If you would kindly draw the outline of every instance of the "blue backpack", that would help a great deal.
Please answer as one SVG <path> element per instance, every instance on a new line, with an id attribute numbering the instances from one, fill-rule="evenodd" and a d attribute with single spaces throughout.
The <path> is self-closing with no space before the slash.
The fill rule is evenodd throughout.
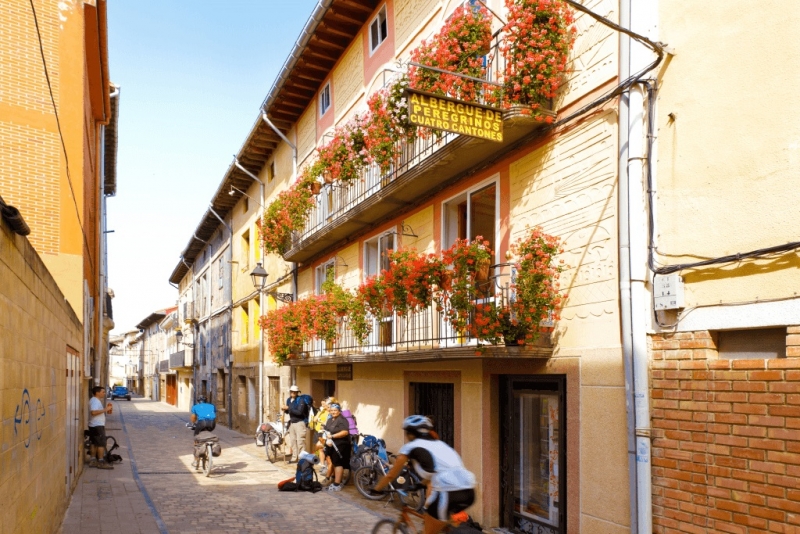
<path id="1" fill-rule="evenodd" d="M 314 469 L 314 464 L 307 460 L 301 459 L 297 465 L 295 480 L 296 488 L 297 491 L 308 491 L 314 493 L 321 491 L 322 487 L 320 482 L 318 481 L 316 472 Z"/>

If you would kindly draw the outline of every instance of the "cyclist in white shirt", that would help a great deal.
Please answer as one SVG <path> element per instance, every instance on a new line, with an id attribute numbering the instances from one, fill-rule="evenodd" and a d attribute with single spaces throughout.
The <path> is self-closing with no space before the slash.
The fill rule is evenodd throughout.
<path id="1" fill-rule="evenodd" d="M 431 435 L 433 426 L 429 418 L 419 415 L 412 415 L 404 420 L 403 425 L 406 435 L 407 442 L 399 451 L 393 467 L 374 487 L 374 491 L 380 491 L 387 487 L 400 473 L 405 465 L 410 461 L 412 467 L 427 486 L 425 525 L 425 534 L 437 534 L 447 525 L 450 515 L 464 510 L 473 504 L 475 497 L 475 476 L 466 469 L 458 453 L 443 441 L 436 439 Z"/>

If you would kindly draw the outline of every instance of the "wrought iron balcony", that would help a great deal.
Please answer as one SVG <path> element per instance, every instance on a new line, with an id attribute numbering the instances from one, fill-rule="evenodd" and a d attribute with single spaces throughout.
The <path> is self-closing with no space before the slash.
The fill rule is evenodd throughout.
<path id="1" fill-rule="evenodd" d="M 396 143 L 395 150 L 398 155 L 395 165 L 385 174 L 374 164 L 362 172 L 361 178 L 349 183 L 338 183 L 325 185 L 315 201 L 303 228 L 293 233 L 291 247 L 283 256 L 287 261 L 304 262 L 321 254 L 332 250 L 382 221 L 390 219 L 417 206 L 420 202 L 483 166 L 487 166 L 515 148 L 523 139 L 541 134 L 545 124 L 532 118 L 523 106 L 503 111 L 503 141 L 498 142 L 447 132 L 441 132 L 408 142 L 403 140 Z M 486 60 L 487 68 L 486 83 L 496 85 L 503 68 L 498 39 Z"/>
<path id="2" fill-rule="evenodd" d="M 532 344 L 489 344 L 472 336 L 469 326 L 474 320 L 474 313 L 470 314 L 467 327 L 459 331 L 454 328 L 448 319 L 449 304 L 445 303 L 439 310 L 435 305 L 404 315 L 389 312 L 381 317 L 372 317 L 372 331 L 365 343 L 360 345 L 350 328 L 347 318 L 339 318 L 335 340 L 328 342 L 321 340 L 313 340 L 305 343 L 302 350 L 291 356 L 286 364 L 302 366 L 352 362 L 389 361 L 414 361 L 473 358 L 478 354 L 483 357 L 546 358 L 552 356 L 553 348 L 549 327 L 542 325 L 538 339 Z M 502 307 L 508 304 L 514 297 L 508 285 L 499 288 L 496 282 L 497 277 L 492 277 L 472 298 L 474 304 L 493 302 Z"/>

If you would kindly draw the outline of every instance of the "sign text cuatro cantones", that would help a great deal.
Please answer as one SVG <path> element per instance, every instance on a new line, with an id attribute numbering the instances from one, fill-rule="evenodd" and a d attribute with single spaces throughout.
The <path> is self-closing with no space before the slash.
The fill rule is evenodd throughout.
<path id="1" fill-rule="evenodd" d="M 499 142 L 503 141 L 503 130 L 502 111 L 491 108 L 407 89 L 406 96 L 409 108 L 409 116 L 410 122 L 416 125 Z"/>

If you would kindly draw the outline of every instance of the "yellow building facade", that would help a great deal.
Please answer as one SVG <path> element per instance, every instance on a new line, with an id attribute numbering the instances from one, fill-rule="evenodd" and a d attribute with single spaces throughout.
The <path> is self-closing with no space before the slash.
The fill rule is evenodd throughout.
<path id="1" fill-rule="evenodd" d="M 494 254 L 499 265 L 512 243 L 535 224 L 564 241 L 566 269 L 561 284 L 569 297 L 554 331 L 528 347 L 490 347 L 477 354 L 474 343 L 443 339 L 436 317 L 418 318 L 426 327 L 396 316 L 376 326 L 370 339 L 361 348 L 340 338 L 329 344 L 312 339 L 295 358 L 287 361 L 292 380 L 317 400 L 330 394 L 347 401 L 357 418 L 360 431 L 385 438 L 391 451 L 403 444 L 402 420 L 413 412 L 434 415 L 439 433 L 458 450 L 478 479 L 477 502 L 469 511 L 484 525 L 520 529 L 541 528 L 543 532 L 626 532 L 631 526 L 624 367 L 620 336 L 617 236 L 618 116 L 610 105 L 549 131 L 524 116 L 508 115 L 504 121 L 506 144 L 454 136 L 418 147 L 406 166 L 387 181 L 365 175 L 359 184 L 323 186 L 305 225 L 282 256 L 268 254 L 264 262 L 272 282 L 288 276 L 275 290 L 301 299 L 319 293 L 327 276 L 344 288 L 355 288 L 376 271 L 380 250 L 413 247 L 420 251 L 441 252 L 459 235 L 458 210 L 490 210 L 489 218 L 475 224 L 493 233 Z M 358 9 L 336 3 L 310 19 L 315 35 L 298 54 L 331 40 L 327 30 L 344 11 L 364 22 L 339 42 L 340 55 L 311 83 L 305 64 L 293 55 L 264 103 L 267 119 L 256 124 L 238 157 L 245 158 L 270 135 L 279 150 L 294 149 L 299 170 L 276 175 L 282 184 L 266 198 L 266 207 L 316 159 L 314 149 L 327 143 L 334 129 L 366 110 L 366 100 L 396 74 L 398 60 L 407 63 L 414 48 L 437 31 L 460 4 L 441 1 L 361 2 Z M 618 83 L 618 35 L 592 18 L 578 14 L 568 82 L 556 102 L 560 118 L 576 111 Z M 373 49 L 372 26 L 387 20 L 383 41 Z M 608 1 L 596 10 L 616 20 L 617 7 Z M 411 342 L 414 333 L 426 328 L 441 333 Z M 498 265 L 495 278 L 510 277 L 509 267 Z M 319 88 L 311 95 L 298 88 L 312 83 Z M 503 2 L 488 2 L 490 8 L 503 14 Z M 267 177 L 270 157 L 266 157 L 261 171 Z"/>

